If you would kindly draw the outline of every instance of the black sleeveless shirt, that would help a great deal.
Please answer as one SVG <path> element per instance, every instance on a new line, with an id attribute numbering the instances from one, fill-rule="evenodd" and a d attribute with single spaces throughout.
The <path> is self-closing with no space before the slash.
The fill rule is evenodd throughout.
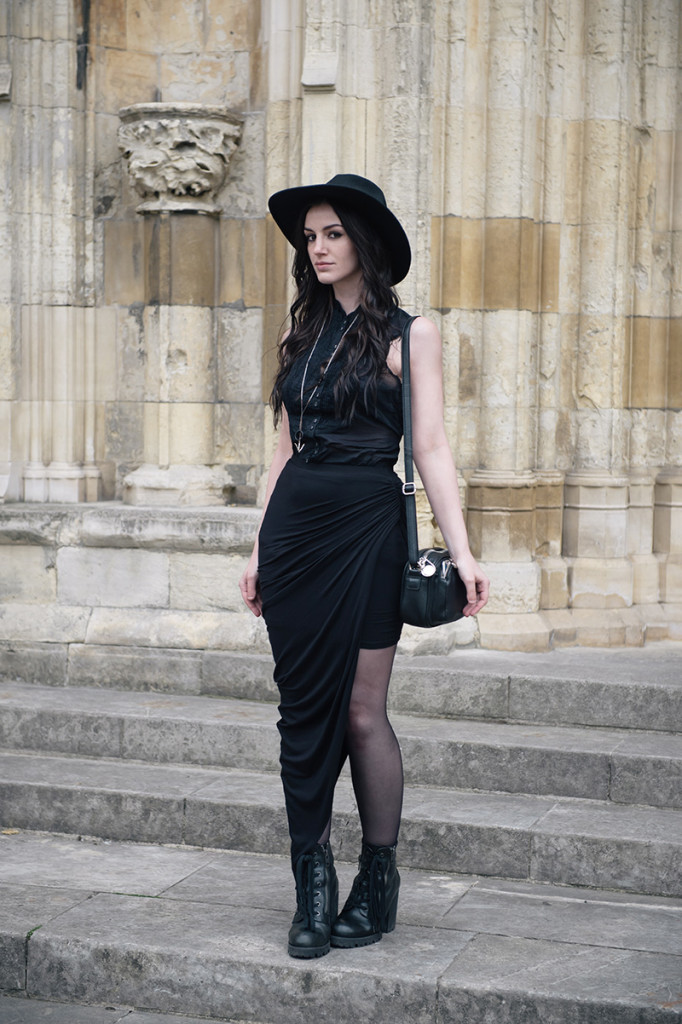
<path id="1" fill-rule="evenodd" d="M 336 345 L 354 321 L 356 310 L 347 315 L 338 303 L 334 302 L 331 318 L 319 338 L 306 372 L 305 367 L 311 350 L 302 354 L 293 364 L 283 385 L 282 398 L 288 415 L 294 458 L 309 462 L 393 466 L 398 458 L 403 428 L 401 380 L 387 368 L 377 382 L 376 399 L 371 408 L 365 409 L 364 400 L 360 397 L 350 423 L 344 423 L 335 413 L 334 387 L 344 363 L 343 342 L 339 347 L 331 363 L 329 361 Z M 408 315 L 403 309 L 393 309 L 389 319 L 395 328 L 394 337 L 399 338 Z M 303 415 L 301 421 L 301 388 L 304 372 Z M 299 453 L 296 446 L 297 439 L 302 446 Z"/>

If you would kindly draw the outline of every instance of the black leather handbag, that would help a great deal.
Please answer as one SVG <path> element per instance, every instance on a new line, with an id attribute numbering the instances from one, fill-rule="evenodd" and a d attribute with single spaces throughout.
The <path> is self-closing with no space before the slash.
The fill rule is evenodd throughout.
<path id="1" fill-rule="evenodd" d="M 402 388 L 405 480 L 403 491 L 406 501 L 408 560 L 403 571 L 401 587 L 401 615 L 404 622 L 413 625 L 428 628 L 455 621 L 463 616 L 463 609 L 467 603 L 466 589 L 447 550 L 434 548 L 418 549 L 418 541 L 414 476 L 413 471 L 409 337 L 411 324 L 415 317 L 411 317 L 404 326 L 402 337 Z"/>

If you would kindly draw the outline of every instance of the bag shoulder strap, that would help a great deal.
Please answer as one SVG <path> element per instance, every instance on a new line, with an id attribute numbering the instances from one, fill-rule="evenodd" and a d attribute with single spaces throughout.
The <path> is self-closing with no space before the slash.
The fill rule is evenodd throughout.
<path id="1" fill-rule="evenodd" d="M 416 565 L 418 560 L 418 540 L 414 475 L 413 468 L 412 440 L 411 391 L 410 364 L 410 334 L 411 324 L 417 317 L 411 316 L 405 323 L 402 334 L 401 353 L 402 377 L 402 396 L 403 418 L 405 482 L 402 489 L 406 500 L 406 518 L 407 524 L 408 558 L 411 565 Z"/>

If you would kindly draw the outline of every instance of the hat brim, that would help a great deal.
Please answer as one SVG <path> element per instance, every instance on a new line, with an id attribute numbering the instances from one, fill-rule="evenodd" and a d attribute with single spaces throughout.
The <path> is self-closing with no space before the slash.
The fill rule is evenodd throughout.
<path id="1" fill-rule="evenodd" d="M 355 188 L 329 184 L 322 184 L 286 189 L 273 194 L 267 202 L 274 220 L 289 242 L 295 247 L 300 241 L 296 233 L 301 213 L 312 205 L 327 201 L 332 205 L 334 200 L 338 200 L 360 212 L 381 237 L 387 250 L 392 272 L 392 284 L 396 284 L 403 280 L 408 273 L 411 262 L 411 250 L 408 238 L 398 219 L 386 206 Z"/>

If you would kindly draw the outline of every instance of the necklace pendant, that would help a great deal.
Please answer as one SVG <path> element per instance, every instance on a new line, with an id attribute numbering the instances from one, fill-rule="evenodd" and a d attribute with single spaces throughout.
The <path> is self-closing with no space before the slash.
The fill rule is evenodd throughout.
<path id="1" fill-rule="evenodd" d="M 300 429 L 295 433 L 294 446 L 299 454 L 303 449 L 305 447 L 305 443 L 302 439 L 302 433 Z"/>

